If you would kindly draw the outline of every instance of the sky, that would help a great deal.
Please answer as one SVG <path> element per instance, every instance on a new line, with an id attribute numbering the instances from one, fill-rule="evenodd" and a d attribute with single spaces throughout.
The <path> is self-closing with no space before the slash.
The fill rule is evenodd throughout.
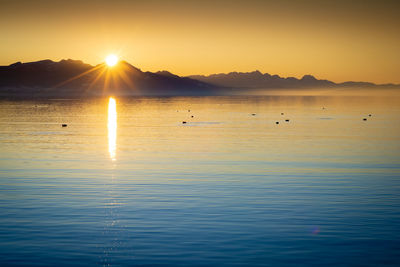
<path id="1" fill-rule="evenodd" d="M 103 62 L 106 56 L 111 53 L 118 54 L 120 58 L 145 71 L 167 70 L 178 75 L 207 74 L 257 70 L 286 77 L 291 76 L 299 78 L 306 74 L 337 82 L 350 81 L 368 81 L 378 83 L 400 83 L 400 1 L 338 0 L 290 0 L 270 1 L 266 0 L 228 1 L 207 0 L 197 1 L 160 0 L 134 1 L 120 0 L 106 1 L 0 0 L 0 65 L 7 65 L 19 61 L 26 62 L 47 59 L 58 61 L 62 59 L 78 59 L 93 65 Z"/>

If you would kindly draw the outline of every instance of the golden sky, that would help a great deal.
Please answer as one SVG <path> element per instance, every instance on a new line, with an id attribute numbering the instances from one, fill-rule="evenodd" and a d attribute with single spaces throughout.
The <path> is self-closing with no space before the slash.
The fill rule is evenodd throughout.
<path id="1" fill-rule="evenodd" d="M 58 60 L 70 58 L 79 59 L 94 65 L 102 62 L 108 53 L 117 53 L 123 59 L 146 71 L 167 70 L 179 75 L 206 74 L 236 71 L 258 71 L 285 76 L 300 77 L 305 74 L 312 74 L 319 78 L 339 82 L 351 80 L 381 83 L 400 83 L 400 1 L 339 0 L 333 1 L 316 0 L 244 1 L 189 1 L 169 1 L 165 0 L 129 1 L 125 0 L 101 1 L 88 1 L 0 0 L 0 65 L 7 65 L 19 61 L 25 62 L 46 59 Z"/>

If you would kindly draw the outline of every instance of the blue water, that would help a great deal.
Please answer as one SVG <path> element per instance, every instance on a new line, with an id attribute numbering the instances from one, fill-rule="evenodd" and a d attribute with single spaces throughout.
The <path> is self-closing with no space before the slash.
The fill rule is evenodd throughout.
<path id="1" fill-rule="evenodd" d="M 398 99 L 341 97 L 226 97 L 117 99 L 117 132 L 115 158 L 109 152 L 110 139 L 107 125 L 108 99 L 83 100 L 0 101 L 0 266 L 34 265 L 38 266 L 180 266 L 398 266 L 400 262 L 400 109 Z M 60 123 L 67 123 L 68 127 L 62 128 Z"/>

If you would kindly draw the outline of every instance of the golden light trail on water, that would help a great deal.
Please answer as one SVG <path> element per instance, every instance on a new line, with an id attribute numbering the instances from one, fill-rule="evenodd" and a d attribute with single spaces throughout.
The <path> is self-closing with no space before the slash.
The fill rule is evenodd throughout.
<path id="1" fill-rule="evenodd" d="M 112 97 L 109 98 L 108 111 L 108 141 L 110 157 L 112 161 L 116 161 L 116 148 L 117 128 L 117 119 L 116 104 L 116 100 Z"/>

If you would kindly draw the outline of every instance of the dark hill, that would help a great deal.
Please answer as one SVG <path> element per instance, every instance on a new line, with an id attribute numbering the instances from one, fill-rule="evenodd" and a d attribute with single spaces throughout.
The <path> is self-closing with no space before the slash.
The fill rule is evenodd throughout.
<path id="1" fill-rule="evenodd" d="M 158 73 L 144 72 L 124 61 L 120 61 L 117 66 L 110 68 L 103 64 L 92 66 L 81 61 L 68 59 L 57 62 L 49 60 L 25 63 L 18 62 L 7 66 L 0 66 L 0 96 L 5 97 L 25 97 L 29 98 L 36 97 L 59 97 L 63 98 L 76 97 L 85 97 L 107 95 L 208 95 L 213 94 L 217 86 L 185 77 L 180 77 L 164 71 Z"/>

